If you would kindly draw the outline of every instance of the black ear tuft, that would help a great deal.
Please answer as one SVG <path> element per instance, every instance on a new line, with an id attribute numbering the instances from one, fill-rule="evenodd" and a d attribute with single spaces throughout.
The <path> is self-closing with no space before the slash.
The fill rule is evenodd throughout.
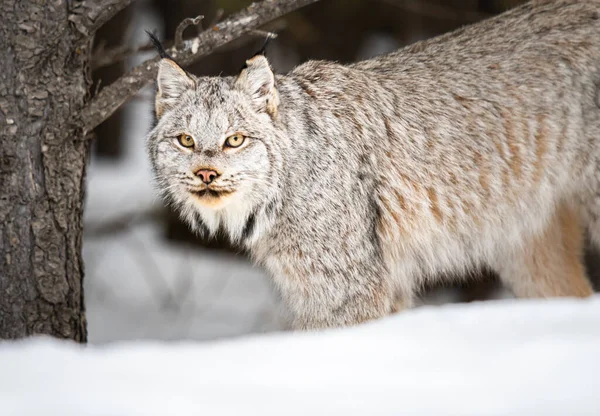
<path id="1" fill-rule="evenodd" d="M 255 54 L 254 56 L 261 55 L 266 57 L 266 50 L 268 45 L 270 44 L 271 40 L 275 39 L 277 37 L 276 35 L 272 33 L 268 33 L 267 35 L 264 43 L 260 50 L 256 53 Z"/>
<path id="2" fill-rule="evenodd" d="M 173 61 L 175 60 L 165 51 L 164 47 L 158 38 L 155 34 L 147 30 L 146 31 L 146 32 L 149 37 L 151 41 L 151 42 L 156 49 L 160 57 L 164 59 L 169 59 Z"/>
<path id="3" fill-rule="evenodd" d="M 266 50 L 271 41 L 277 37 L 277 35 L 272 33 L 268 33 L 262 46 L 261 49 L 254 54 L 251 59 L 257 56 L 262 56 L 266 57 Z M 248 68 L 248 65 L 246 61 L 242 66 L 241 71 Z"/>

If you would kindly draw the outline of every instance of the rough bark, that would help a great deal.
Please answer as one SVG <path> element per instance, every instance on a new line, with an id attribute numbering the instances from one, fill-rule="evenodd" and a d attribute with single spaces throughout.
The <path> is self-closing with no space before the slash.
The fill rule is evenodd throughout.
<path id="1" fill-rule="evenodd" d="M 111 19 L 116 14 L 131 4 L 135 0 L 84 0 L 82 1 L 74 2 L 71 8 L 70 13 L 69 20 L 74 23 L 77 29 L 83 34 L 89 36 L 93 35 L 96 31 Z"/>
<path id="2" fill-rule="evenodd" d="M 34 334 L 46 334 L 85 342 L 86 330 L 82 287 L 83 265 L 81 256 L 82 212 L 85 168 L 88 144 L 78 127 L 70 124 L 73 114 L 79 113 L 84 106 L 89 85 L 87 66 L 89 59 L 90 37 L 82 34 L 69 19 L 68 1 L 2 0 L 0 6 L 2 21 L 0 28 L 0 48 L 3 52 L 0 65 L 0 338 L 12 339 Z"/>

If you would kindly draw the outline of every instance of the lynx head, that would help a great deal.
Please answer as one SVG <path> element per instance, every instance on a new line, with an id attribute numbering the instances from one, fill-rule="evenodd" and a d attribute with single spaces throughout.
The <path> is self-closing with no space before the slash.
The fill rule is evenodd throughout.
<path id="1" fill-rule="evenodd" d="M 149 134 L 148 149 L 160 191 L 193 227 L 205 226 L 213 233 L 222 225 L 234 240 L 242 235 L 245 223 L 265 204 L 272 200 L 277 189 L 281 160 L 281 139 L 285 134 L 278 125 L 278 95 L 275 85 L 275 77 L 266 58 L 260 54 L 250 59 L 237 77 L 196 77 L 183 70 L 173 60 L 164 58 L 160 61 L 157 80 L 158 88 L 155 100 L 157 124 Z"/>

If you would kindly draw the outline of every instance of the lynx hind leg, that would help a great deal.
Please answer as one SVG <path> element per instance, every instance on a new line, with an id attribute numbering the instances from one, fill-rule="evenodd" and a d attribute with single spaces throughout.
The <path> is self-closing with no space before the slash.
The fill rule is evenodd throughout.
<path id="1" fill-rule="evenodd" d="M 584 232 L 578 215 L 576 211 L 566 206 L 561 206 L 543 233 L 532 237 L 529 241 L 525 242 L 521 249 L 501 259 L 497 267 L 498 272 L 503 283 L 509 287 L 517 297 L 545 298 L 566 296 L 573 297 L 586 297 L 592 295 L 593 291 L 590 283 L 586 276 L 583 258 Z"/>

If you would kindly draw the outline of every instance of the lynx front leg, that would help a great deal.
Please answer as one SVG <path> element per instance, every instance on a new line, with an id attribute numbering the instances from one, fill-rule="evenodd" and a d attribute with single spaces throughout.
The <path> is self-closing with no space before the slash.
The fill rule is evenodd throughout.
<path id="1" fill-rule="evenodd" d="M 377 274 L 370 270 L 366 273 L 359 267 L 355 267 L 345 273 L 341 272 L 334 274 L 315 274 L 302 280 L 301 286 L 298 285 L 297 276 L 293 278 L 296 284 L 286 284 L 283 293 L 294 317 L 293 328 L 302 330 L 350 326 L 377 319 L 389 315 L 392 310 L 394 297 L 388 281 L 384 275 Z"/>
<path id="2" fill-rule="evenodd" d="M 497 269 L 501 279 L 513 292 L 518 297 L 558 297 L 562 296 L 585 297 L 592 295 L 593 291 L 589 281 L 586 276 L 583 261 L 583 232 L 577 213 L 566 206 L 561 206 L 555 216 L 543 233 L 526 242 L 521 250 L 502 259 Z"/>
<path id="3" fill-rule="evenodd" d="M 294 322 L 294 328 L 302 330 L 310 330 L 350 326 L 381 318 L 389 315 L 392 310 L 392 305 L 391 296 L 383 290 L 376 290 L 369 293 L 359 293 L 347 295 L 341 302 L 333 304 L 329 304 L 329 299 L 322 298 L 316 303 L 298 314 Z"/>

